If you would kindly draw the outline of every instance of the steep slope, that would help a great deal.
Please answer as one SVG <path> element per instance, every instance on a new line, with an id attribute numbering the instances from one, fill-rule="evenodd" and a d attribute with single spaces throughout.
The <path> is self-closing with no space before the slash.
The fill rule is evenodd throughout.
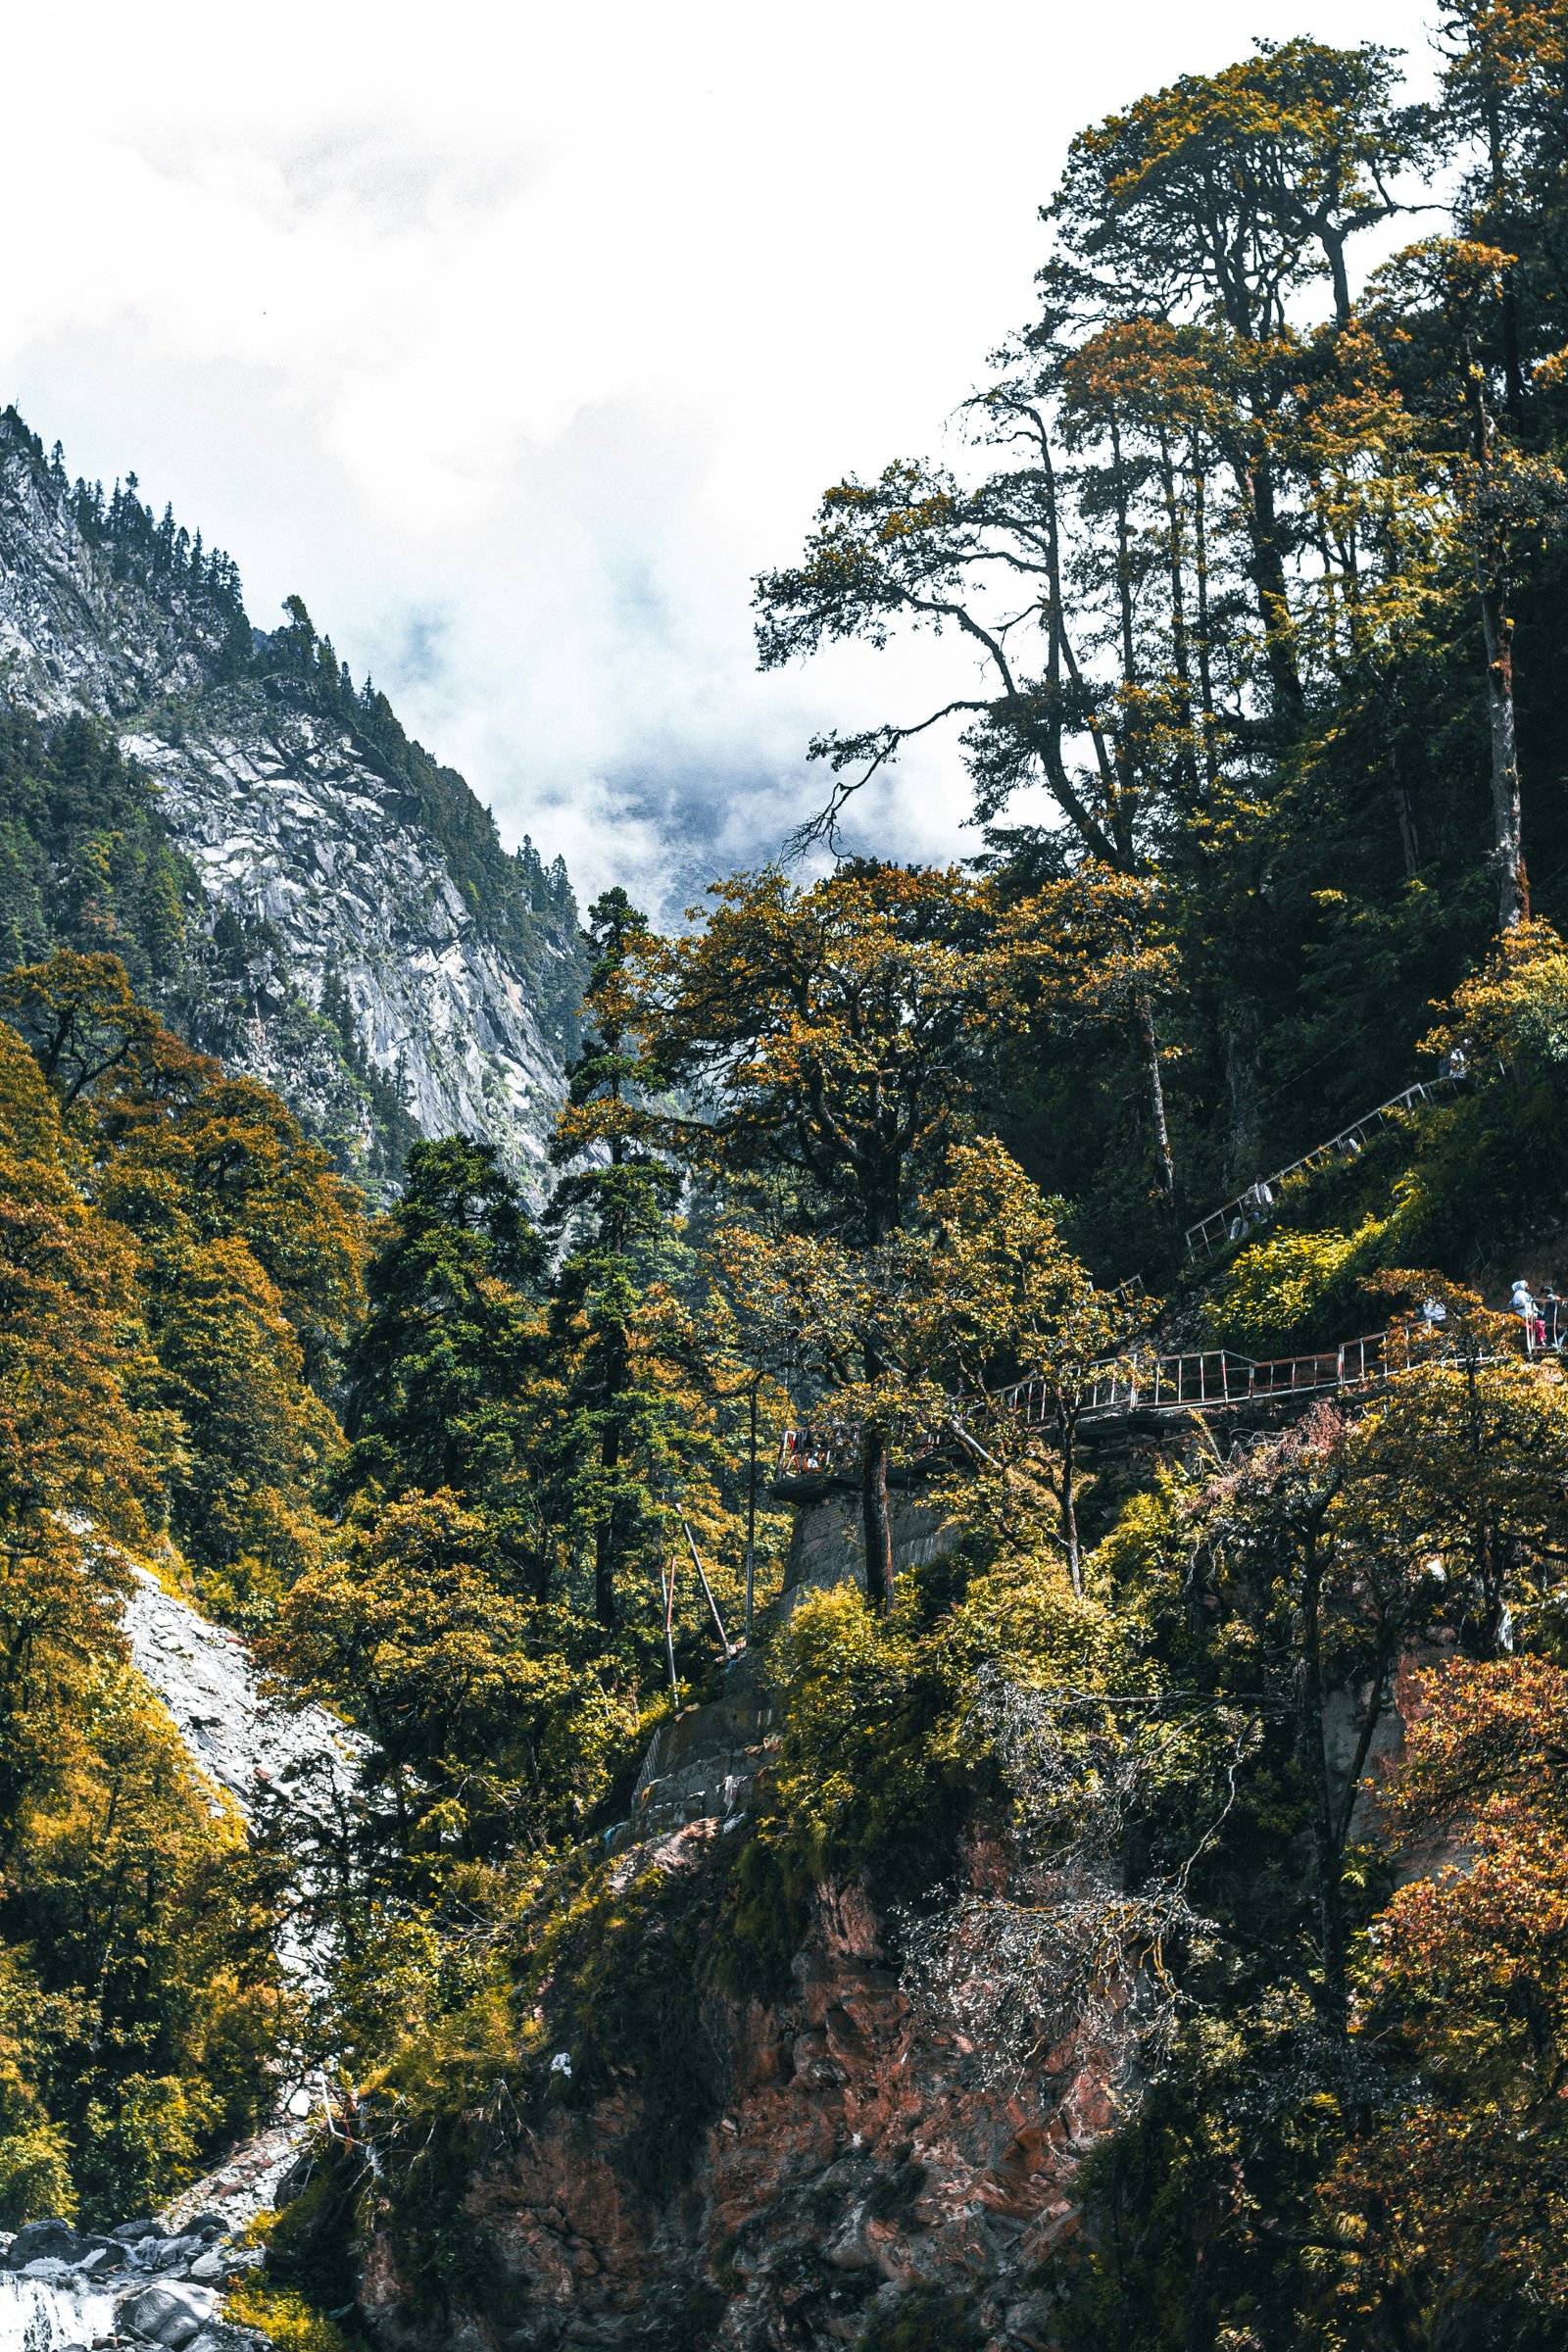
<path id="1" fill-rule="evenodd" d="M 0 912 L 15 956 L 66 941 L 143 954 L 139 983 L 194 1041 L 276 1087 L 346 1169 L 376 1187 L 391 1178 L 411 1136 L 459 1130 L 492 1139 L 519 1171 L 539 1162 L 573 1033 L 581 974 L 572 893 L 560 860 L 547 872 L 530 844 L 510 858 L 468 787 L 407 738 L 383 696 L 353 684 L 296 599 L 287 625 L 269 637 L 251 628 L 232 564 L 141 506 L 133 477 L 111 497 L 68 478 L 12 410 L 0 416 L 0 693 L 12 730 L 10 761 L 0 759 Z M 122 756 L 113 777 L 48 779 L 50 748 L 80 713 L 111 734 Z M 136 870 L 135 907 L 121 869 L 135 830 L 148 842 Z"/>

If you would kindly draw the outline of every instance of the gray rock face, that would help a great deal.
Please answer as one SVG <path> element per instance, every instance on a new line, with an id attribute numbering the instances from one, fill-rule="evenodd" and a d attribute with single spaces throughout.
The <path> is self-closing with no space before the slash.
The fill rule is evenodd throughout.
<path id="1" fill-rule="evenodd" d="M 230 1794 L 248 1820 L 276 1805 L 287 1809 L 300 1827 L 325 1826 L 353 1801 L 356 1763 L 365 1748 L 361 1737 L 318 1706 L 289 1710 L 267 1698 L 242 1641 L 165 1591 L 145 1569 L 136 1568 L 136 1586 L 124 1604 L 123 1621 L 134 1666 L 154 1689 L 193 1760 Z M 308 1990 L 320 1981 L 321 1957 L 290 1919 L 280 1936 L 279 1956 L 297 1983 Z M 300 1842 L 309 1850 L 317 1841 L 308 1834 Z"/>
<path id="2" fill-rule="evenodd" d="M 395 1089 L 415 1125 L 427 1136 L 460 1131 L 499 1143 L 511 1165 L 524 1173 L 538 1166 L 562 1091 L 560 1044 L 545 1033 L 534 986 L 477 925 L 437 848 L 421 830 L 399 787 L 376 773 L 344 731 L 313 711 L 263 712 L 252 690 L 230 687 L 206 700 L 176 745 L 135 722 L 121 730 L 122 746 L 159 785 L 163 814 L 211 905 L 261 919 L 269 936 L 261 949 L 260 996 L 281 1005 L 292 989 L 318 1011 L 330 978 L 336 981 L 366 1061 Z M 224 1054 L 289 1098 L 311 1088 L 292 1027 L 259 1008 Z"/>
<path id="3" fill-rule="evenodd" d="M 464 1132 L 495 1143 L 516 1173 L 537 1172 L 560 1096 L 583 976 L 565 873 L 504 855 L 490 819 L 462 781 L 409 743 L 380 698 L 356 696 L 310 635 L 304 662 L 293 637 L 253 637 L 231 571 L 212 575 L 158 551 L 155 533 L 108 535 L 12 414 L 0 416 L 0 694 L 50 723 L 82 710 L 109 726 L 156 788 L 160 817 L 200 893 L 189 970 L 168 990 L 165 1011 L 194 1042 L 277 1089 L 346 1168 L 383 1191 L 411 1135 Z"/>
<path id="4" fill-rule="evenodd" d="M 364 1747 L 359 1736 L 318 1706 L 290 1711 L 264 1698 L 245 1645 L 235 1634 L 215 1624 L 164 1590 L 146 1570 L 136 1569 L 137 1585 L 124 1605 L 123 1622 L 135 1667 L 156 1690 L 193 1759 L 230 1793 L 247 1815 L 256 1808 L 260 1791 L 280 1783 L 286 1790 L 323 1776 L 330 1795 L 346 1798 L 353 1784 L 355 1759 Z"/>
<path id="5" fill-rule="evenodd" d="M 216 2313 L 217 2298 L 213 2290 L 193 2283 L 176 2286 L 147 2286 L 135 2292 L 120 2306 L 120 2323 L 144 2338 L 177 2352 L 194 2339 Z"/>

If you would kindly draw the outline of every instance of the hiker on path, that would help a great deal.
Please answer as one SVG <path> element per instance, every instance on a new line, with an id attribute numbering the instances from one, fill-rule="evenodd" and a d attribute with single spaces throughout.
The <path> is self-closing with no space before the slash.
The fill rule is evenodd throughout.
<path id="1" fill-rule="evenodd" d="M 1544 1345 L 1544 1332 L 1539 1309 L 1529 1288 L 1527 1278 L 1521 1277 L 1514 1282 L 1509 1310 L 1518 1317 L 1524 1325 L 1526 1351 L 1533 1354 L 1536 1344 Z"/>
<path id="2" fill-rule="evenodd" d="M 1272 1189 L 1265 1179 L 1257 1179 L 1239 1198 L 1237 1205 L 1239 1213 L 1229 1226 L 1229 1239 L 1235 1241 L 1245 1238 L 1255 1226 L 1261 1224 L 1276 1202 Z"/>

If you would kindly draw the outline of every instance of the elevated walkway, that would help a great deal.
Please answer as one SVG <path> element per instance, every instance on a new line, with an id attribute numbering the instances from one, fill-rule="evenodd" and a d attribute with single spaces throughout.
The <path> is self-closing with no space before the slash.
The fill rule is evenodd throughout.
<path id="1" fill-rule="evenodd" d="M 1214 1349 L 1106 1362 L 1094 1376 L 1079 1413 L 1080 1429 L 1137 1416 L 1156 1417 L 1271 1406 L 1346 1391 L 1367 1391 L 1420 1363 L 1442 1360 L 1442 1348 L 1414 1344 L 1408 1327 L 1358 1335 L 1330 1348 L 1270 1359 L 1252 1359 L 1232 1350 Z M 1042 1379 L 1021 1382 L 979 1398 L 954 1399 L 949 1414 L 894 1427 L 894 1444 L 906 1467 L 942 1453 L 977 1455 L 985 1446 L 989 1426 L 1005 1418 L 1024 1430 L 1049 1428 L 1055 1418 L 1053 1393 Z M 850 1479 L 858 1469 L 858 1423 L 826 1421 L 788 1430 L 782 1435 L 773 1492 L 788 1500 L 808 1485 Z"/>
<path id="2" fill-rule="evenodd" d="M 1276 1202 L 1278 1189 L 1296 1174 L 1353 1156 L 1394 1120 L 1448 1096 L 1467 1081 L 1464 1076 L 1445 1074 L 1431 1081 L 1415 1082 L 1289 1164 L 1258 1179 L 1185 1232 L 1188 1256 L 1194 1260 L 1212 1255 L 1230 1242 L 1239 1240 L 1264 1221 Z"/>

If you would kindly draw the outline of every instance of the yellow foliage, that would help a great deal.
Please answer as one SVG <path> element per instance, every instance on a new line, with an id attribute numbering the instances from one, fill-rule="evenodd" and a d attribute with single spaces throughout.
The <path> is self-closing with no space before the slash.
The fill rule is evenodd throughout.
<path id="1" fill-rule="evenodd" d="M 1369 1216 L 1351 1233 L 1276 1231 L 1239 1254 L 1229 1272 L 1223 1293 L 1204 1306 L 1205 1323 L 1214 1343 L 1261 1355 L 1285 1346 L 1316 1313 L 1333 1291 L 1367 1263 L 1388 1223 Z"/>
<path id="2" fill-rule="evenodd" d="M 1423 1041 L 1421 1051 L 1440 1054 L 1461 1045 L 1473 1059 L 1511 1061 L 1522 1051 L 1552 1062 L 1568 1059 L 1568 949 L 1548 922 L 1532 918 L 1502 933 L 1482 971 L 1464 982 L 1442 1012 L 1441 1024 Z"/>
<path id="3" fill-rule="evenodd" d="M 226 2297 L 225 2318 L 234 2326 L 254 2328 L 264 2333 L 276 2352 L 349 2352 L 349 2339 L 338 2326 L 292 2289 L 275 2285 L 254 2276 L 246 2278 Z"/>

